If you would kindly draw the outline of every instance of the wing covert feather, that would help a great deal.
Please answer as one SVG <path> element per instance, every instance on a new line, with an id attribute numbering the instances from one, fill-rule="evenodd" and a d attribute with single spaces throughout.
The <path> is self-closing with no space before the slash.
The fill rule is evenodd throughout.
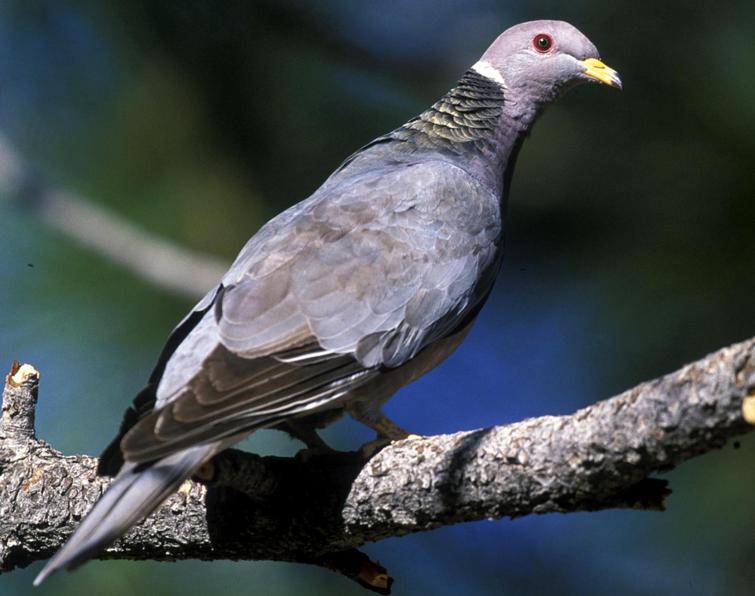
<path id="1" fill-rule="evenodd" d="M 337 184 L 326 184 L 310 198 L 270 221 L 249 241 L 225 277 L 214 305 L 171 356 L 158 389 L 158 408 L 129 431 L 121 446 L 130 461 L 145 461 L 202 441 L 217 440 L 330 406 L 386 368 L 400 366 L 428 344 L 455 331 L 466 315 L 488 293 L 497 259 L 500 234 L 499 199 L 474 178 L 456 166 L 440 162 L 426 162 L 340 178 Z"/>
<path id="2" fill-rule="evenodd" d="M 477 288 L 477 280 L 493 278 L 482 274 L 495 260 L 500 234 L 499 200 L 485 186 L 454 164 L 432 161 L 340 179 L 336 185 L 325 185 L 308 200 L 270 222 L 246 247 L 224 281 L 228 288 L 222 298 L 222 315 L 218 322 L 221 343 L 236 352 L 252 358 L 313 340 L 326 350 L 359 358 L 368 351 L 372 356 L 362 361 L 365 366 L 397 366 L 446 330 L 448 317 L 463 316 L 463 312 L 490 288 Z M 358 349 L 361 342 L 411 342 L 409 346 L 387 349 L 393 355 L 385 360 L 374 350 Z"/>

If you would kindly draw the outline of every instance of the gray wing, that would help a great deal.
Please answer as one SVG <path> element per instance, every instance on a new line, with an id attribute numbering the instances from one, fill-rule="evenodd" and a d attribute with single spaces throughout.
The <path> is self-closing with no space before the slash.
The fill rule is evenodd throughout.
<path id="1" fill-rule="evenodd" d="M 168 360 L 159 385 L 155 410 L 129 430 L 121 445 L 127 461 L 147 461 L 198 443 L 218 440 L 337 405 L 354 389 L 378 375 L 383 367 L 399 367 L 427 345 L 453 332 L 470 312 L 477 308 L 493 282 L 501 223 L 498 197 L 461 169 L 445 162 L 426 162 L 362 174 L 322 187 L 315 195 L 272 220 L 251 239 L 224 278 L 214 304 Z"/>

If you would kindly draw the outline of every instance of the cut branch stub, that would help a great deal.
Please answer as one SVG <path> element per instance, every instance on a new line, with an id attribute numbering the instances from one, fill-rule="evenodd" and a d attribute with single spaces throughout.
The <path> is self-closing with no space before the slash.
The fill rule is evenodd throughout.
<path id="1" fill-rule="evenodd" d="M 11 366 L 10 372 L 6 377 L 2 405 L 2 420 L 0 424 L 0 432 L 8 438 L 22 439 L 35 439 L 35 413 L 39 380 L 40 376 L 37 370 L 29 364 L 20 365 L 15 360 Z"/>

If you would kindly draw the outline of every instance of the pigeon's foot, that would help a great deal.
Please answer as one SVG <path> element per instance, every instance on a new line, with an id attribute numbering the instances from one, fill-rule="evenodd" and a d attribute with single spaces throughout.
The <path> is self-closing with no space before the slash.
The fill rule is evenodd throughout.
<path id="1" fill-rule="evenodd" d="M 388 437 L 382 437 L 380 436 L 375 439 L 364 444 L 360 448 L 360 453 L 365 460 L 372 458 L 375 454 L 390 444 L 403 440 L 412 440 L 424 438 L 422 435 L 412 434 L 407 433 L 405 436 L 397 439 L 393 439 Z"/>
<path id="2" fill-rule="evenodd" d="M 358 402 L 347 407 L 349 414 L 356 420 L 367 426 L 376 432 L 379 439 L 400 440 L 413 435 L 399 426 L 383 414 L 380 409 L 369 402 Z"/>
<path id="3" fill-rule="evenodd" d="M 368 460 L 370 459 L 381 450 L 392 442 L 391 439 L 383 437 L 379 437 L 362 445 L 359 450 L 363 459 Z"/>

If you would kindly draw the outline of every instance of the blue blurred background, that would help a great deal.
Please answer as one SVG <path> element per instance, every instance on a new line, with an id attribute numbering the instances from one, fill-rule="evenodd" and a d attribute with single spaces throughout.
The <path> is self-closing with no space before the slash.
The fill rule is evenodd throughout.
<path id="1" fill-rule="evenodd" d="M 622 75 L 626 91 L 580 88 L 549 110 L 525 145 L 514 180 L 507 224 L 507 258 L 494 293 L 465 345 L 440 369 L 401 392 L 387 407 L 395 421 L 417 433 L 432 434 L 504 423 L 530 416 L 570 412 L 754 333 L 755 89 L 754 4 L 745 0 L 713 5 L 676 1 L 642 5 L 624 0 L 608 4 L 591 0 L 516 2 L 477 0 L 352 2 L 344 0 L 72 2 L 5 0 L 0 5 L 0 131 L 49 183 L 82 194 L 143 230 L 230 261 L 247 238 L 269 217 L 307 196 L 350 151 L 407 120 L 440 96 L 506 26 L 535 18 L 562 18 L 580 27 Z M 674 490 L 667 513 L 615 511 L 480 522 L 368 545 L 365 550 L 396 576 L 395 594 L 751 594 L 755 583 L 755 437 L 749 436 L 667 474 Z M 114 433 L 123 410 L 145 380 L 165 337 L 192 302 L 160 290 L 50 228 L 24 207 L 0 197 L 0 368 L 17 359 L 34 364 L 43 374 L 37 433 L 65 453 L 98 453 Z M 94 563 L 71 575 L 56 576 L 34 594 L 361 594 L 361 588 L 321 569 L 271 562 Z M 354 422 L 344 420 L 326 435 L 341 448 L 354 448 L 370 434 Z M 0 594 L 26 594 L 39 565 L 0 577 Z M 256 450 L 292 454 L 299 446 L 271 431 L 249 443 Z"/>

